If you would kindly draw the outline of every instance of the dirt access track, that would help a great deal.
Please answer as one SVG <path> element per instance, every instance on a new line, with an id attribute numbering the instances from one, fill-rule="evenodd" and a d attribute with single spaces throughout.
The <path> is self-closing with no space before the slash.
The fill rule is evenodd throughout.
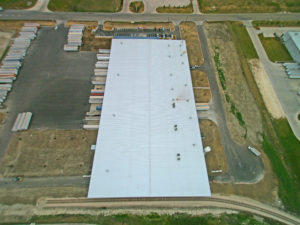
<path id="1" fill-rule="evenodd" d="M 74 176 L 90 174 L 92 165 L 93 155 L 94 152 L 90 150 L 91 145 L 96 143 L 97 131 L 73 130 L 28 130 L 13 134 L 5 154 L 0 164 L 0 168 L 1 176 L 5 177 L 24 176 Z"/>
<path id="2" fill-rule="evenodd" d="M 226 197 L 218 195 L 214 195 L 211 197 L 202 197 L 162 198 L 156 198 L 126 199 L 53 199 L 46 199 L 38 202 L 38 206 L 42 209 L 57 209 L 66 210 L 72 208 L 79 208 L 83 209 L 85 208 L 101 210 L 112 211 L 122 209 L 128 212 L 129 209 L 134 209 L 130 212 L 133 213 L 141 210 L 145 212 L 147 209 L 154 210 L 171 210 L 175 208 L 177 212 L 184 209 L 188 209 L 190 214 L 194 215 L 193 210 L 199 210 L 199 208 L 217 208 L 248 212 L 248 213 L 269 218 L 288 224 L 300 224 L 300 219 L 280 210 L 250 199 L 233 196 Z"/>
<path id="3" fill-rule="evenodd" d="M 282 107 L 274 90 L 266 72 L 261 62 L 257 59 L 250 59 L 252 60 L 248 60 L 251 70 L 252 73 L 262 95 L 265 104 L 268 110 L 273 117 L 277 119 L 286 117 L 285 116 Z"/>

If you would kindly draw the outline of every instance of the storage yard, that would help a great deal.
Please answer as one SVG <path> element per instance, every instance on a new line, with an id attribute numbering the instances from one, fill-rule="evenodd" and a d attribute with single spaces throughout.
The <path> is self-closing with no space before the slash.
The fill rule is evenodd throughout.
<path id="1" fill-rule="evenodd" d="M 12 45 L 10 47 L 4 58 L 1 62 L 0 73 L 0 107 L 4 103 L 9 92 L 12 88 L 12 84 L 14 80 L 16 80 L 17 76 L 22 65 L 23 60 L 31 43 L 36 37 L 37 32 L 40 27 L 40 25 L 36 23 L 25 23 L 18 35 L 14 40 Z"/>

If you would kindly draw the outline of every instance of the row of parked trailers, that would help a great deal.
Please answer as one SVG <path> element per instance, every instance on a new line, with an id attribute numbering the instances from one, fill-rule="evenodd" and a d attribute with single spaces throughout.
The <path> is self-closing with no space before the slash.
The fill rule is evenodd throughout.
<path id="1" fill-rule="evenodd" d="M 284 63 L 283 65 L 287 74 L 289 78 L 296 79 L 300 79 L 300 64 L 298 63 Z"/>
<path id="2" fill-rule="evenodd" d="M 68 34 L 67 44 L 64 45 L 64 51 L 78 51 L 80 46 L 82 45 L 82 41 L 83 33 L 85 28 L 84 24 L 72 24 L 70 28 Z"/>
<path id="3" fill-rule="evenodd" d="M 18 37 L 14 39 L 13 43 L 2 62 L 0 69 L 0 105 L 2 105 L 6 98 L 9 91 L 11 90 L 13 81 L 16 80 L 18 74 L 20 69 L 21 69 L 23 60 L 30 45 L 32 40 L 35 40 L 37 32 L 40 27 L 39 23 L 25 23 L 20 32 Z"/>
<path id="4" fill-rule="evenodd" d="M 95 130 L 99 128 L 99 122 L 102 108 L 102 104 L 104 96 L 104 92 L 106 79 L 108 67 L 110 55 L 110 50 L 108 49 L 99 49 L 99 53 L 97 55 L 97 63 L 95 64 L 94 75 L 92 80 L 93 88 L 90 95 L 89 100 L 90 106 L 91 104 L 90 111 L 86 113 L 86 117 L 85 118 L 86 124 L 83 125 L 83 128 L 89 130 Z"/>

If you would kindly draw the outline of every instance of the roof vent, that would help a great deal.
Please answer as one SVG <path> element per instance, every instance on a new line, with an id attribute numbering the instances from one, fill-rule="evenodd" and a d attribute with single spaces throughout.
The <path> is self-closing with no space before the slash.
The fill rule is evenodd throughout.
<path id="1" fill-rule="evenodd" d="M 174 130 L 177 131 L 178 129 L 177 124 L 174 125 Z"/>

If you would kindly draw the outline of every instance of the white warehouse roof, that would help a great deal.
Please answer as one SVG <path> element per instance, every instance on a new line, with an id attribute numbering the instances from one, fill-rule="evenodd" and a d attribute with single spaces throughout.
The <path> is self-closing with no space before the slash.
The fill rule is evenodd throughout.
<path id="1" fill-rule="evenodd" d="M 103 104 L 88 196 L 90 198 L 146 197 L 211 196 L 210 190 L 195 104 L 190 73 L 185 41 L 169 40 L 127 39 L 114 39 L 112 43 L 111 56 L 109 64 Z"/>

